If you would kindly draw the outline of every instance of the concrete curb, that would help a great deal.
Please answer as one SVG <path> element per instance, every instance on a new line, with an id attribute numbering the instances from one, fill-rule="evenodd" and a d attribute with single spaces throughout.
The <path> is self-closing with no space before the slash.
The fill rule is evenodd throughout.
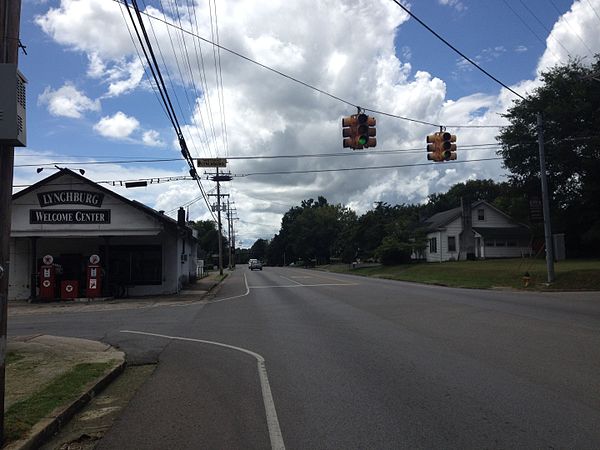
<path id="1" fill-rule="evenodd" d="M 116 366 L 101 378 L 95 381 L 91 387 L 77 399 L 67 406 L 52 412 L 50 417 L 45 418 L 33 426 L 27 437 L 18 441 L 12 442 L 5 446 L 2 450 L 29 450 L 37 449 L 47 441 L 93 398 L 119 376 L 124 371 L 126 364 L 124 359 L 120 364 Z"/>

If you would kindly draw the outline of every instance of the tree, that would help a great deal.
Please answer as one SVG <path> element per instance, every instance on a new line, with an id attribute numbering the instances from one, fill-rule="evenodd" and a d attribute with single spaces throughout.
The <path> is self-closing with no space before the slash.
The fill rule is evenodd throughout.
<path id="1" fill-rule="evenodd" d="M 600 237 L 596 231 L 600 226 L 600 139 L 597 131 L 600 127 L 600 83 L 596 79 L 600 69 L 600 60 L 598 55 L 591 66 L 584 66 L 580 61 L 574 60 L 565 65 L 557 66 L 542 74 L 542 85 L 526 98 L 515 102 L 505 116 L 510 120 L 510 125 L 502 129 L 498 138 L 503 147 L 498 153 L 503 157 L 505 167 L 511 171 L 510 182 L 528 196 L 540 197 L 539 166 L 536 124 L 538 111 L 543 115 L 546 162 L 554 232 L 566 231 L 567 246 L 571 253 L 583 253 L 596 254 L 600 248 Z"/>
<path id="2" fill-rule="evenodd" d="M 266 256 L 269 243 L 266 239 L 258 239 L 251 247 L 249 252 L 250 258 L 264 260 Z"/>
<path id="3" fill-rule="evenodd" d="M 287 264 L 301 260 L 308 264 L 314 260 L 319 263 L 327 263 L 331 260 L 332 256 L 339 257 L 348 243 L 349 234 L 348 229 L 353 226 L 356 220 L 356 213 L 341 205 L 330 205 L 324 197 L 319 196 L 316 202 L 314 199 L 303 200 L 299 206 L 293 207 L 283 215 L 281 227 L 279 233 L 275 235 L 266 251 L 271 264 Z"/>
<path id="4" fill-rule="evenodd" d="M 469 180 L 463 183 L 458 183 L 454 185 L 445 193 L 436 193 L 428 195 L 428 201 L 422 210 L 422 215 L 429 217 L 439 212 L 458 207 L 461 205 L 461 199 L 470 202 L 482 200 L 492 203 L 500 196 L 506 194 L 510 191 L 510 187 L 508 183 L 497 183 L 490 179 L 485 180 Z"/>
<path id="5" fill-rule="evenodd" d="M 208 264 L 212 264 L 213 260 L 212 255 L 218 254 L 218 230 L 215 222 L 208 220 L 204 221 L 200 221 L 192 222 L 192 227 L 198 231 L 198 257 L 206 260 Z M 222 238 L 224 252 L 228 248 L 227 239 L 223 236 Z"/>

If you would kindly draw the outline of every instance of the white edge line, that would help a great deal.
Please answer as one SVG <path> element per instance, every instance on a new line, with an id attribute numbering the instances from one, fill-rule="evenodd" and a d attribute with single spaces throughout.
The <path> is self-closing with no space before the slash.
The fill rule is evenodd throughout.
<path id="1" fill-rule="evenodd" d="M 190 338 L 151 333 L 147 332 L 127 330 L 120 330 L 121 333 L 136 334 L 175 340 L 194 342 L 218 346 L 238 351 L 252 356 L 257 360 L 258 370 L 264 406 L 265 408 L 266 418 L 272 450 L 285 450 L 285 447 L 281 431 L 269 382 L 264 358 L 259 354 L 249 350 L 231 345 L 212 341 Z"/>
<path id="2" fill-rule="evenodd" d="M 255 289 L 276 288 L 292 288 L 309 287 L 332 286 L 355 286 L 359 283 L 342 283 L 338 284 L 334 283 L 323 283 L 321 284 L 310 284 L 288 285 L 275 285 L 255 286 L 251 286 L 251 289 Z"/>
<path id="3" fill-rule="evenodd" d="M 246 288 L 246 292 L 243 294 L 226 298 L 208 301 L 207 303 L 215 303 L 239 298 L 244 297 L 248 295 L 250 291 L 250 289 L 248 285 L 246 274 L 244 274 L 244 279 Z"/>

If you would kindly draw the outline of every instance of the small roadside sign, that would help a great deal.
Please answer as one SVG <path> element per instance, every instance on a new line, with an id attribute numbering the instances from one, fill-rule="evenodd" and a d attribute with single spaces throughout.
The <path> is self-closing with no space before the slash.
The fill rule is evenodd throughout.
<path id="1" fill-rule="evenodd" d="M 212 167 L 226 167 L 227 165 L 227 159 L 225 158 L 199 158 L 201 159 L 197 159 L 197 166 L 199 167 L 203 167 L 207 168 Z"/>

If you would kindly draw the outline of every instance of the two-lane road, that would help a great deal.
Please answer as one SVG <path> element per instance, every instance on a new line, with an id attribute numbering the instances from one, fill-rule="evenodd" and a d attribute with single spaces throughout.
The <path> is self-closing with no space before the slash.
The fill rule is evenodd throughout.
<path id="1" fill-rule="evenodd" d="M 334 274 L 301 269 L 265 267 L 263 271 L 252 271 L 239 267 L 226 282 L 215 299 L 207 304 L 102 312 L 16 317 L 8 323 L 12 334 L 39 332 L 75 335 L 103 340 L 122 347 L 135 362 L 159 358 L 160 364 L 152 378 L 139 391 L 118 422 L 101 443 L 101 448 L 345 448 L 539 448 L 543 447 L 596 448 L 600 447 L 600 297 L 598 293 L 549 294 L 453 289 Z"/>

